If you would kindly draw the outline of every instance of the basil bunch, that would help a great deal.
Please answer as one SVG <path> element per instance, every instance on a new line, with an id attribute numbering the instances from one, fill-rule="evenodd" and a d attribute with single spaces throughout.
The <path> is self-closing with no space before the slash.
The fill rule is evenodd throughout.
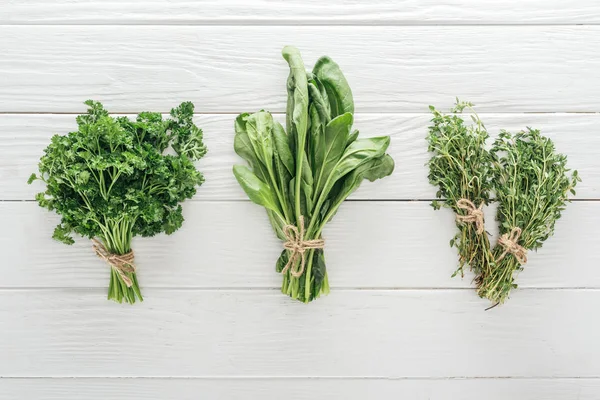
<path id="1" fill-rule="evenodd" d="M 390 142 L 390 136 L 358 139 L 358 130 L 352 130 L 354 115 L 354 103 L 350 88 L 338 65 L 328 57 L 321 57 L 311 72 L 306 70 L 299 52 L 295 47 L 286 46 L 282 53 L 290 68 L 287 84 L 288 99 L 285 131 L 269 112 L 263 111 L 252 114 L 245 113 L 238 116 L 235 123 L 234 149 L 238 155 L 248 162 L 249 166 L 233 166 L 234 175 L 250 200 L 266 209 L 270 221 L 278 237 L 287 243 L 276 264 L 276 271 L 283 273 L 282 292 L 302 302 L 308 302 L 330 291 L 322 245 L 318 245 L 326 223 L 331 220 L 344 200 L 366 179 L 373 181 L 392 174 L 394 161 L 386 152 Z M 295 243 L 306 247 L 301 249 L 293 247 Z"/>

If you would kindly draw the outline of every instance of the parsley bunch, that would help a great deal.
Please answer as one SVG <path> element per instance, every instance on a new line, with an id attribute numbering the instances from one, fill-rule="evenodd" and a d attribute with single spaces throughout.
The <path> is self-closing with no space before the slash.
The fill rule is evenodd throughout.
<path id="1" fill-rule="evenodd" d="M 194 105 L 187 102 L 172 110 L 168 119 L 163 119 L 160 113 L 142 112 L 134 122 L 125 117 L 112 118 L 100 103 L 89 100 L 85 104 L 89 106 L 88 113 L 77 117 L 78 130 L 64 135 L 54 135 L 39 162 L 39 174 L 32 174 L 29 181 L 40 180 L 46 184 L 46 190 L 35 195 L 39 205 L 60 215 L 61 221 L 54 231 L 53 238 L 68 244 L 74 243 L 72 233 L 100 241 L 111 255 L 123 255 L 131 252 L 131 239 L 137 235 L 148 237 L 163 232 L 171 234 L 181 227 L 183 220 L 181 202 L 192 197 L 205 179 L 192 163 L 206 154 L 202 131 L 192 122 Z M 128 271 L 120 273 L 112 267 L 108 298 L 120 302 L 134 303 L 137 298 L 143 300 L 135 272 Z M 164 154 L 170 146 L 174 154 Z"/>
<path id="2" fill-rule="evenodd" d="M 513 134 L 503 130 L 493 146 L 491 152 L 494 164 L 493 184 L 498 203 L 497 219 L 500 225 L 500 234 L 508 237 L 511 233 L 518 232 L 517 243 L 526 250 L 537 250 L 553 234 L 555 223 L 560 217 L 568 201 L 568 193 L 575 194 L 575 186 L 580 179 L 576 170 L 571 175 L 566 165 L 567 159 L 565 155 L 556 152 L 553 142 L 548 138 L 541 135 L 539 130 L 528 128 L 528 130 Z M 495 303 L 503 303 L 508 297 L 512 288 L 518 287 L 514 282 L 515 273 L 523 269 L 518 257 L 506 251 L 506 247 L 499 243 L 494 248 L 494 259 L 497 261 L 490 273 L 483 276 L 478 288 L 479 296 L 487 298 Z"/>

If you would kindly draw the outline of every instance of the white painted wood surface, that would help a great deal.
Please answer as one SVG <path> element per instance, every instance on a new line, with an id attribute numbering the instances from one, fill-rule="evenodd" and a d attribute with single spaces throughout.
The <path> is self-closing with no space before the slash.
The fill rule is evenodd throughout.
<path id="1" fill-rule="evenodd" d="M 132 379 L 112 378 L 21 379 L 0 380 L 0 400 L 29 399 L 60 400 L 109 399 L 131 398 L 147 400 L 175 399 L 180 400 L 196 400 L 200 397 L 207 400 L 245 400 L 250 399 L 279 400 L 283 397 L 292 400 L 314 400 L 317 393 L 319 399 L 367 399 L 390 400 L 406 399 L 417 400 L 447 399 L 480 400 L 484 395 L 486 400 L 529 399 L 535 400 L 560 399 L 597 400 L 599 385 L 597 379 L 442 379 L 343 379 L 331 378 L 309 379 L 300 378 L 212 379 L 185 378 L 181 379 L 163 378 Z"/>
<path id="2" fill-rule="evenodd" d="M 600 302 L 600 254 L 595 250 L 600 233 L 600 52 L 600 3 L 592 0 L 510 0 L 496 1 L 456 0 L 292 1 L 91 0 L 0 0 L 0 253 L 0 400 L 141 399 L 386 399 L 593 400 L 600 398 L 600 352 L 595 314 Z M 101 100 L 111 112 L 167 111 L 182 101 L 194 101 L 210 153 L 198 164 L 208 179 L 194 200 L 185 204 L 186 224 L 174 235 L 134 240 L 145 302 L 130 307 L 105 301 L 108 268 L 93 255 L 87 240 L 69 247 L 49 239 L 58 218 L 30 201 L 40 186 L 24 184 L 51 135 L 73 129 L 75 114 L 83 111 L 86 98 Z M 396 170 L 392 177 L 361 187 L 326 229 L 327 257 L 332 293 L 308 306 L 294 303 L 277 291 L 281 282 L 273 266 L 281 245 L 273 236 L 262 210 L 246 200 L 231 175 L 231 165 L 239 162 L 232 149 L 234 114 L 265 108 L 284 116 L 286 67 L 279 53 L 285 43 L 299 46 L 309 67 L 324 53 L 338 61 L 353 87 L 357 108 L 356 125 L 364 136 L 391 134 Z M 456 96 L 474 102 L 491 133 L 534 126 L 550 136 L 584 180 L 547 245 L 531 256 L 510 302 L 493 310 L 470 289 L 470 277 L 451 279 L 457 255 L 447 244 L 455 229 L 450 211 L 435 211 L 427 204 L 436 191 L 427 182 L 425 137 L 429 119 L 428 104 L 447 110 Z M 493 235 L 493 207 L 485 211 Z"/>
<path id="3" fill-rule="evenodd" d="M 120 1 L 90 0 L 81 1 L 67 0 L 54 0 L 51 4 L 43 0 L 9 0 L 0 17 L 0 23 L 9 24 L 181 24 L 251 24 L 270 25 L 293 24 L 322 24 L 326 25 L 345 24 L 359 25 L 364 24 L 397 24 L 401 25 L 420 24 L 594 24 L 600 23 L 600 6 L 594 0 L 577 0 L 566 2 L 559 0 L 515 0 L 493 1 L 465 0 L 375 0 L 366 2 L 358 0 L 254 0 L 250 1 L 230 0 L 124 0 Z"/>
<path id="4" fill-rule="evenodd" d="M 168 376 L 373 377 L 542 377 L 600 376 L 600 349 L 597 345 L 598 332 L 589 326 L 589 318 L 600 305 L 600 290 L 528 290 L 515 293 L 510 307 L 503 307 L 494 312 L 483 311 L 485 303 L 469 290 L 337 290 L 335 294 L 319 300 L 319 305 L 312 307 L 284 298 L 278 290 L 192 290 L 147 288 L 145 301 L 135 306 L 111 304 L 101 301 L 106 292 L 102 289 L 47 290 L 8 290 L 0 293 L 0 317 L 8 329 L 3 329 L 0 351 L 8 361 L 0 365 L 0 376 L 92 376 L 113 377 Z"/>
<path id="5" fill-rule="evenodd" d="M 451 26 L 447 27 L 377 26 L 117 26 L 0 26 L 0 45 L 3 49 L 0 65 L 0 112 L 78 112 L 84 110 L 83 99 L 94 98 L 110 104 L 112 112 L 133 112 L 141 110 L 166 111 L 183 100 L 194 101 L 198 112 L 234 113 L 264 109 L 274 112 L 285 112 L 287 66 L 281 55 L 282 46 L 293 43 L 300 49 L 308 67 L 312 66 L 322 54 L 327 54 L 340 64 L 352 87 L 357 112 L 427 112 L 429 104 L 449 107 L 457 96 L 479 105 L 480 112 L 587 112 L 600 110 L 600 99 L 597 89 L 600 85 L 600 26 Z"/>

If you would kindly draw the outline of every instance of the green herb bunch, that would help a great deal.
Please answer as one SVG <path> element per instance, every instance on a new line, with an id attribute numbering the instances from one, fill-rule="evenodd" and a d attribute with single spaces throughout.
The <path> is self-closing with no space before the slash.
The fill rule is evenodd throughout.
<path id="1" fill-rule="evenodd" d="M 100 103 L 87 100 L 88 113 L 77 117 L 78 130 L 67 134 L 53 136 L 40 161 L 38 174 L 32 174 L 29 181 L 40 180 L 46 184 L 46 190 L 35 197 L 40 206 L 56 212 L 61 216 L 61 222 L 55 229 L 53 238 L 68 244 L 74 243 L 72 233 L 99 241 L 111 255 L 130 254 L 132 237 L 138 235 L 148 237 L 163 232 L 171 234 L 181 227 L 183 220 L 181 202 L 192 197 L 205 179 L 192 163 L 206 154 L 202 131 L 192 121 L 194 105 L 187 102 L 172 110 L 168 119 L 163 119 L 160 113 L 142 112 L 134 122 L 125 117 L 112 118 Z M 125 273 L 112 267 L 108 298 L 120 302 L 134 303 L 137 298 L 143 300 L 132 264 Z M 174 154 L 164 154 L 170 146 Z"/>
<path id="2" fill-rule="evenodd" d="M 302 302 L 308 302 L 330 291 L 323 250 L 317 243 L 321 243 L 323 228 L 333 217 L 344 200 L 366 179 L 373 181 L 391 174 L 395 165 L 392 158 L 385 153 L 391 140 L 388 136 L 358 139 L 358 131 L 352 129 L 354 118 L 354 103 L 350 88 L 338 65 L 328 57 L 319 58 L 312 71 L 306 70 L 299 52 L 295 47 L 286 46 L 282 53 L 290 68 L 287 84 L 288 99 L 285 130 L 266 110 L 252 114 L 242 114 L 236 118 L 234 147 L 237 154 L 248 162 L 249 166 L 234 166 L 233 173 L 251 201 L 266 208 L 271 223 L 278 237 L 288 245 L 295 238 L 310 245 L 301 254 L 288 247 L 282 252 L 276 264 L 276 271 L 283 273 L 282 292 Z"/>
<path id="3" fill-rule="evenodd" d="M 536 250 L 541 247 L 546 239 L 553 234 L 555 223 L 560 217 L 568 201 L 568 193 L 575 194 L 574 188 L 580 179 L 576 170 L 570 174 L 566 165 L 567 159 L 565 155 L 556 152 L 555 146 L 549 138 L 542 136 L 538 130 L 529 129 L 513 135 L 503 130 L 490 151 L 493 158 L 493 185 L 499 205 L 497 215 L 500 226 L 500 234 L 506 238 L 512 235 L 517 243 L 526 250 Z M 515 254 L 506 251 L 506 247 L 499 243 L 494 248 L 494 257 L 496 263 L 491 273 L 483 277 L 478 288 L 479 296 L 487 298 L 495 303 L 503 303 L 508 297 L 512 288 L 518 287 L 514 282 L 514 273 L 523 270 L 521 262 Z"/>
<path id="4" fill-rule="evenodd" d="M 580 179 L 576 170 L 570 175 L 566 165 L 567 157 L 556 152 L 553 142 L 533 129 L 514 134 L 502 131 L 490 150 L 486 150 L 486 142 L 489 136 L 482 122 L 473 109 L 471 104 L 458 101 L 452 115 L 445 115 L 430 107 L 433 117 L 428 136 L 429 150 L 433 155 L 428 164 L 430 183 L 439 187 L 433 206 L 436 210 L 443 206 L 451 208 L 457 216 L 458 234 L 449 242 L 459 250 L 459 267 L 453 276 L 464 271 L 466 264 L 473 270 L 479 296 L 488 299 L 497 304 L 503 303 L 508 297 L 512 288 L 517 288 L 513 277 L 527 261 L 527 250 L 535 250 L 541 247 L 544 241 L 553 234 L 555 222 L 559 219 L 568 201 L 568 193 L 575 194 L 574 188 Z M 474 210 L 459 206 L 465 198 L 475 207 L 489 205 L 492 192 L 496 195 L 495 201 L 499 203 L 496 219 L 500 224 L 500 237 L 496 245 L 491 248 L 487 232 L 482 229 L 477 233 L 476 217 L 467 215 Z M 471 112 L 472 124 L 466 124 L 459 114 L 467 107 Z"/>
<path id="5" fill-rule="evenodd" d="M 457 216 L 466 216 L 469 211 L 459 207 L 461 199 L 466 199 L 478 207 L 489 204 L 492 187 L 492 157 L 485 147 L 489 134 L 470 103 L 457 101 L 456 106 L 452 109 L 453 115 L 443 114 L 430 105 L 433 117 L 427 138 L 429 144 L 428 149 L 433 155 L 428 163 L 429 171 L 429 182 L 439 188 L 436 194 L 437 200 L 432 203 L 433 209 L 439 209 L 443 206 L 452 209 Z M 469 266 L 474 272 L 477 280 L 488 270 L 493 262 L 490 243 L 485 231 L 479 233 L 475 223 L 456 221 L 458 232 L 449 243 L 458 249 L 459 265 L 453 276 L 459 274 L 463 277 L 465 266 Z M 473 124 L 466 124 L 460 114 L 466 108 L 470 110 Z"/>

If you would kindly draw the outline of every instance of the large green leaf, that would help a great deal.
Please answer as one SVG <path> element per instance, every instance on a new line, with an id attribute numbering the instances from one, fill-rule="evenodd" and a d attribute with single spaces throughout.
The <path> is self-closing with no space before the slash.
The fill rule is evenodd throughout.
<path id="1" fill-rule="evenodd" d="M 308 123 L 308 105 L 309 101 L 307 77 L 305 67 L 299 51 L 295 47 L 289 46 L 285 46 L 282 52 L 284 59 L 288 62 L 290 70 L 287 83 L 288 96 L 287 109 L 287 123 L 286 130 L 289 135 L 293 135 L 297 144 L 303 144 L 305 139 Z M 304 149 L 297 149 L 298 152 Z"/>
<path id="2" fill-rule="evenodd" d="M 325 129 L 324 139 L 321 144 L 320 148 L 316 149 L 314 154 L 315 162 L 314 168 L 318 175 L 316 189 L 317 194 L 321 193 L 326 183 L 327 179 L 338 162 L 346 150 L 346 145 L 353 122 L 353 115 L 350 113 L 345 113 L 330 121 L 327 125 Z"/>
<path id="3" fill-rule="evenodd" d="M 327 56 L 323 56 L 318 60 L 313 69 L 313 73 L 323 85 L 326 89 L 331 111 L 331 119 L 347 112 L 354 113 L 354 105 L 352 93 L 349 85 L 339 66 L 333 60 Z"/>
<path id="4" fill-rule="evenodd" d="M 246 126 L 246 121 L 250 114 L 246 113 L 242 113 L 236 118 L 234 128 L 235 128 L 234 147 L 234 151 L 241 157 L 245 160 L 253 167 L 254 167 L 257 161 L 256 155 L 253 148 L 247 133 Z"/>
<path id="5" fill-rule="evenodd" d="M 241 157 L 246 160 L 259 179 L 266 180 L 268 179 L 268 173 L 260 161 L 255 153 L 246 128 L 246 121 L 251 114 L 243 113 L 236 118 L 235 124 L 234 151 Z"/>
<path id="6" fill-rule="evenodd" d="M 358 140 L 357 139 L 359 135 L 359 131 L 357 130 L 355 130 L 349 135 L 348 140 L 346 146 L 348 146 L 356 140 Z"/>
<path id="7" fill-rule="evenodd" d="M 255 154 L 260 161 L 264 165 L 269 169 L 272 167 L 273 163 L 274 146 L 273 139 L 273 119 L 271 114 L 265 111 L 261 111 L 247 116 L 246 121 L 246 131 Z"/>
<path id="8" fill-rule="evenodd" d="M 308 150 L 310 154 L 309 159 L 314 170 L 316 163 L 315 154 L 322 146 L 322 142 L 324 138 L 325 127 L 331 119 L 329 102 L 327 97 L 327 93 L 324 87 L 311 72 L 307 73 L 309 94 L 309 122 L 310 122 L 308 134 Z"/>
<path id="9" fill-rule="evenodd" d="M 304 160 L 302 166 L 302 175 L 301 190 L 304 195 L 302 200 L 305 204 L 305 210 L 303 213 L 309 218 L 313 205 L 313 200 L 312 202 L 314 188 L 313 190 L 314 181 L 313 178 L 313 173 L 309 164 L 306 153 L 304 153 Z"/>
<path id="10" fill-rule="evenodd" d="M 287 131 L 289 136 L 295 138 L 295 144 L 292 149 L 295 151 L 296 169 L 296 178 L 294 190 L 296 198 L 294 208 L 297 217 L 302 212 L 301 207 L 301 197 L 300 193 L 302 184 L 301 179 L 297 176 L 302 174 L 303 168 L 302 164 L 306 158 L 305 151 L 305 147 L 308 124 L 308 106 L 309 100 L 307 84 L 307 76 L 304 65 L 299 52 L 296 48 L 290 46 L 286 46 L 281 53 L 289 65 L 290 71 L 287 83 L 288 96 L 287 115 Z"/>
<path id="11" fill-rule="evenodd" d="M 282 126 L 279 122 L 275 121 L 273 123 L 273 135 L 275 146 L 276 153 L 278 158 L 288 171 L 290 175 L 295 175 L 295 163 L 294 158 L 290 149 L 287 136 Z"/>
<path id="12" fill-rule="evenodd" d="M 233 172 L 238 182 L 245 192 L 251 201 L 268 209 L 279 212 L 274 194 L 270 186 L 261 180 L 248 168 L 244 166 L 235 165 L 233 168 Z"/>
<path id="13" fill-rule="evenodd" d="M 341 180 L 342 184 L 338 192 L 335 197 L 337 202 L 341 198 L 342 201 L 358 188 L 363 180 L 366 179 L 372 182 L 390 175 L 394 169 L 394 162 L 390 155 L 386 154 L 381 157 L 374 158 L 364 163 L 349 173 Z"/>
<path id="14" fill-rule="evenodd" d="M 329 102 L 327 92 L 324 85 L 312 74 L 308 72 L 308 87 L 310 106 L 314 106 L 315 110 L 317 111 L 322 124 L 325 125 L 331 120 L 331 111 Z"/>
<path id="15" fill-rule="evenodd" d="M 394 162 L 390 155 L 386 154 L 381 157 L 374 158 L 364 163 L 352 171 L 340 180 L 332 189 L 330 194 L 331 204 L 331 210 L 328 210 L 327 223 L 334 216 L 342 202 L 347 198 L 359 187 L 363 180 L 373 181 L 391 175 L 394 169 Z"/>
<path id="16" fill-rule="evenodd" d="M 362 139 L 358 139 L 348 146 L 342 157 L 335 166 L 332 171 L 322 192 L 326 195 L 336 182 L 341 178 L 353 170 L 359 167 L 365 163 L 375 158 L 382 157 L 389 146 L 390 138 L 387 136 L 383 137 L 379 137 Z"/>
<path id="17" fill-rule="evenodd" d="M 294 169 L 295 163 L 288 144 L 286 135 L 282 126 L 278 122 L 274 121 L 273 130 L 273 135 L 275 143 L 275 158 L 274 156 L 275 175 L 277 178 L 277 183 L 282 199 L 280 205 L 286 217 L 290 217 L 292 210 L 291 203 L 289 200 L 289 183 L 292 177 L 295 173 Z"/>

